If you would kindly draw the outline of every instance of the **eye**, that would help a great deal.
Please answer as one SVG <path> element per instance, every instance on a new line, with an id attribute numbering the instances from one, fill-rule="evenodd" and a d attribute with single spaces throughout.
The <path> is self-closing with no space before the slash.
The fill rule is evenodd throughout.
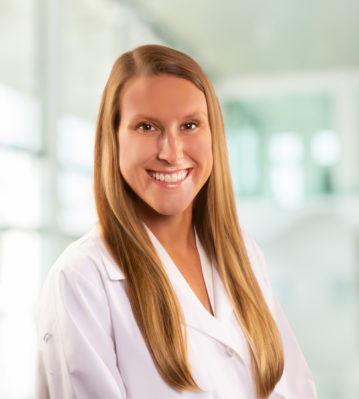
<path id="1" fill-rule="evenodd" d="M 150 123 L 146 122 L 142 122 L 136 126 L 136 130 L 147 131 L 154 131 L 155 129 L 155 127 Z"/>
<path id="2" fill-rule="evenodd" d="M 191 122 L 187 122 L 183 124 L 183 126 L 185 130 L 194 130 L 197 126 L 198 128 L 198 123 L 193 121 L 189 121 Z"/>

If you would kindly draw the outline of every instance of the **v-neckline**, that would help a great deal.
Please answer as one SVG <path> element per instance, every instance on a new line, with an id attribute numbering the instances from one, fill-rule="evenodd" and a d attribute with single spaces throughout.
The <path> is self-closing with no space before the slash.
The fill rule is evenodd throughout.
<path id="1" fill-rule="evenodd" d="M 193 290 L 169 254 L 159 240 L 145 223 L 144 225 L 157 251 L 161 253 L 168 262 L 162 262 L 165 269 L 168 275 L 171 280 L 179 282 L 179 285 L 189 293 L 194 299 L 197 304 L 211 317 L 215 319 L 216 315 L 214 296 L 213 271 L 213 265 L 204 250 L 200 241 L 195 228 L 194 229 L 196 244 L 196 246 L 200 260 L 202 273 L 209 301 L 212 308 L 213 314 L 207 310 Z M 205 261 L 208 264 L 211 275 L 209 280 L 204 269 Z M 212 285 L 209 288 L 208 283 Z"/>
<path id="2" fill-rule="evenodd" d="M 212 261 L 207 256 L 195 230 L 196 239 L 196 243 L 202 266 L 202 262 L 207 262 L 211 265 L 213 280 L 213 308 L 214 316 L 206 309 L 185 279 L 163 246 L 157 238 L 145 224 L 145 227 L 177 295 L 182 307 L 184 313 L 186 326 L 196 330 L 216 339 L 234 350 L 242 359 L 249 371 L 251 368 L 251 361 L 247 341 L 241 328 L 236 319 L 232 305 L 227 296 L 222 282 L 217 270 Z M 233 329 L 233 321 L 237 325 L 237 329 Z"/>

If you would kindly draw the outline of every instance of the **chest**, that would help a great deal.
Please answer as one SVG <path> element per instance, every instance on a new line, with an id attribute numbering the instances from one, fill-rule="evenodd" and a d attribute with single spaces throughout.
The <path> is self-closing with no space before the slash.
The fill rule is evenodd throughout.
<path id="1" fill-rule="evenodd" d="M 211 315 L 214 315 L 204 277 L 200 258 L 197 251 L 190 254 L 173 254 L 172 258 L 178 269 L 187 283 L 202 305 Z"/>
<path id="2" fill-rule="evenodd" d="M 234 322 L 234 318 L 221 325 L 219 321 L 213 328 L 219 328 L 217 337 L 210 335 L 212 326 L 205 327 L 205 332 L 190 324 L 186 326 L 188 356 L 195 380 L 205 392 L 192 391 L 178 392 L 167 385 L 159 374 L 155 366 L 134 318 L 125 290 L 122 283 L 118 282 L 110 287 L 108 292 L 110 297 L 109 302 L 112 315 L 115 347 L 118 366 L 126 389 L 126 395 L 123 399 L 153 398 L 181 399 L 231 399 L 238 397 L 254 399 L 254 392 L 250 373 L 242 357 L 234 350 L 230 349 L 226 342 L 221 342 L 219 338 L 221 329 L 241 340 L 241 335 L 237 333 L 237 327 Z M 193 303 L 192 314 L 197 321 L 203 317 L 204 310 L 196 316 L 197 308 Z M 186 305 L 184 311 L 187 316 L 187 309 Z"/>

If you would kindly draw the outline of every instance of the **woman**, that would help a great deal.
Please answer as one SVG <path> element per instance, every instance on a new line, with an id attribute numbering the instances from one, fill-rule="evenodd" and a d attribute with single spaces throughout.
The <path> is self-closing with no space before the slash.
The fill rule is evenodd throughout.
<path id="1" fill-rule="evenodd" d="M 44 286 L 37 314 L 39 343 L 37 398 L 121 399 L 164 398 L 289 398 L 316 398 L 312 377 L 291 330 L 271 289 L 262 252 L 250 236 L 238 223 L 228 164 L 222 115 L 213 87 L 200 66 L 187 55 L 164 46 L 145 45 L 123 54 L 115 63 L 104 91 L 98 119 L 96 136 L 94 186 L 99 221 L 95 228 L 67 248 L 50 271 Z"/>

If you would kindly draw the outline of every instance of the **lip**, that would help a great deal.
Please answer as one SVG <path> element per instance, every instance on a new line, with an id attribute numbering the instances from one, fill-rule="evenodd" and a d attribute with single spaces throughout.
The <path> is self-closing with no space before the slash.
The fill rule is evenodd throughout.
<path id="1" fill-rule="evenodd" d="M 174 188 L 182 185 L 192 173 L 193 168 L 183 168 L 175 171 L 162 171 L 154 170 L 150 169 L 146 170 L 148 177 L 154 182 L 163 187 L 170 188 Z M 184 170 L 188 172 L 187 176 L 182 180 L 178 182 L 170 182 L 160 181 L 156 179 L 149 174 L 149 172 L 152 172 L 166 174 L 173 174 L 178 173 Z"/>

